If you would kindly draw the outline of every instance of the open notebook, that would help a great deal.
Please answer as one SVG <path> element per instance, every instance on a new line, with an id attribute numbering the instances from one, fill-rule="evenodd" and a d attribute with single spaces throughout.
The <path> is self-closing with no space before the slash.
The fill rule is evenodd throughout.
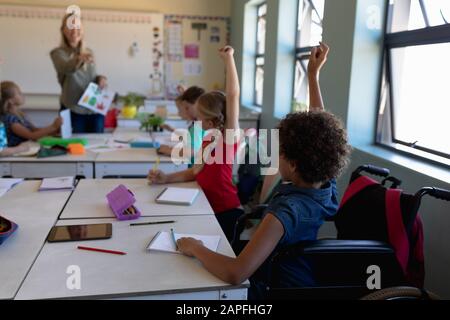
<path id="1" fill-rule="evenodd" d="M 155 201 L 162 204 L 186 205 L 192 205 L 199 193 L 199 189 L 190 188 L 186 188 L 168 187 L 163 190 L 158 196 Z"/>
<path id="2" fill-rule="evenodd" d="M 176 250 L 175 244 L 173 240 L 170 232 L 160 231 L 155 236 L 151 241 L 146 250 L 153 251 L 157 251 L 173 253 L 181 253 Z M 176 241 L 181 238 L 189 237 L 203 242 L 204 246 L 212 251 L 216 252 L 220 241 L 220 236 L 210 236 L 190 234 L 186 234 L 174 233 Z"/>

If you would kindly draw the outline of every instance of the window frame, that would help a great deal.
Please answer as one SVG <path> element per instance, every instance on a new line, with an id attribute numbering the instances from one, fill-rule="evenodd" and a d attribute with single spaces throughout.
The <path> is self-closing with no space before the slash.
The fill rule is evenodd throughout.
<path id="1" fill-rule="evenodd" d="M 311 51 L 314 48 L 311 46 L 301 46 L 300 42 L 302 30 L 297 25 L 296 36 L 296 44 L 294 62 L 294 73 L 293 98 L 292 96 L 293 103 L 303 103 L 296 100 L 296 93 L 297 85 L 296 80 L 297 64 L 300 64 L 305 74 L 307 84 L 308 86 L 307 72 L 307 68 L 303 68 L 302 61 L 308 61 Z M 323 19 L 318 12 L 312 0 L 307 0 L 312 7 L 312 11 L 315 11 L 318 16 L 321 20 L 322 30 L 323 28 Z M 297 0 L 297 21 L 299 21 L 301 12 L 300 11 L 300 2 L 306 0 Z M 305 104 L 308 104 L 308 101 L 304 101 Z M 291 110 L 294 111 L 296 110 Z"/>
<path id="2" fill-rule="evenodd" d="M 395 120 L 396 116 L 394 97 L 392 67 L 392 50 L 417 46 L 450 43 L 450 24 L 446 24 L 435 26 L 430 26 L 426 18 L 426 11 L 423 1 L 419 0 L 427 27 L 419 29 L 410 30 L 391 33 L 388 31 L 392 30 L 392 15 L 393 7 L 389 4 L 386 9 L 386 20 L 384 33 L 382 73 L 380 84 L 378 107 L 376 121 L 375 144 L 397 150 L 410 155 L 442 164 L 442 162 L 433 160 L 435 156 L 450 160 L 450 154 L 448 154 L 422 146 L 415 144 L 418 142 L 410 142 L 399 140 L 396 136 Z M 381 108 L 389 108 L 388 112 L 390 117 L 388 124 L 389 128 L 384 130 L 390 130 L 390 141 L 382 141 L 379 136 L 385 133 L 379 122 L 380 118 L 379 116 Z M 383 82 L 386 82 L 388 96 L 383 106 Z M 395 148 L 396 144 L 404 147 L 402 148 Z"/>
<path id="3" fill-rule="evenodd" d="M 265 0 L 256 6 L 256 34 L 255 45 L 254 68 L 255 66 L 254 75 L 254 86 L 253 101 L 254 105 L 261 108 L 263 104 L 263 98 L 261 102 L 262 103 L 258 103 L 258 96 L 257 85 L 256 80 L 257 82 L 257 77 L 258 69 L 262 68 L 263 72 L 265 65 L 265 46 L 264 49 L 264 53 L 259 53 L 259 40 L 258 42 L 259 36 L 259 21 L 264 18 L 267 22 L 267 9 L 265 14 L 260 16 L 259 13 L 261 7 L 265 6 L 267 7 L 267 3 Z M 258 64 L 258 59 L 264 59 L 264 64 Z M 263 78 L 263 84 L 264 82 L 264 76 Z M 264 89 L 263 94 L 264 96 Z"/>

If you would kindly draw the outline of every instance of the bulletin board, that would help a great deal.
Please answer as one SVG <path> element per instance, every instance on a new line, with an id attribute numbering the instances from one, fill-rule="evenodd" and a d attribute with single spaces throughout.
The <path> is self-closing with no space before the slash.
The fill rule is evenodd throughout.
<path id="1" fill-rule="evenodd" d="M 207 90 L 223 90 L 225 85 L 225 77 L 224 66 L 218 54 L 218 49 L 229 44 L 230 30 L 230 18 L 226 17 L 215 17 L 172 15 L 166 15 L 164 20 L 165 38 L 165 74 L 166 98 L 170 99 L 174 99 L 177 95 L 176 87 L 180 84 L 187 86 L 197 85 Z"/>

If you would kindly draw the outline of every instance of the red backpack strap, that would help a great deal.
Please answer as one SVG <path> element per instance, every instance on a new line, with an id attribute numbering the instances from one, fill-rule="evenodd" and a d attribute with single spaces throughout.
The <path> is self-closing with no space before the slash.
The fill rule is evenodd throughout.
<path id="1" fill-rule="evenodd" d="M 390 245 L 394 248 L 397 259 L 401 266 L 404 273 L 407 274 L 407 270 L 409 258 L 409 242 L 408 238 L 403 221 L 401 210 L 401 203 L 400 205 L 402 191 L 397 189 L 388 189 L 386 192 L 386 218 L 388 230 L 389 239 Z"/>
<path id="2" fill-rule="evenodd" d="M 340 208 L 342 208 L 347 201 L 353 197 L 353 196 L 369 186 L 378 184 L 378 182 L 368 177 L 364 176 L 361 176 L 355 180 L 349 185 L 344 194 L 340 204 Z"/>

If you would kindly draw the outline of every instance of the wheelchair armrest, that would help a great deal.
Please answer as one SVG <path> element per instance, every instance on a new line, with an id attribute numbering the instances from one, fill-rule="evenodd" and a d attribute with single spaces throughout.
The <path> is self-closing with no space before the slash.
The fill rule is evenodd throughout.
<path id="1" fill-rule="evenodd" d="M 297 256 L 302 255 L 306 256 L 310 255 L 327 254 L 350 253 L 382 254 L 381 253 L 393 254 L 393 249 L 388 244 L 379 241 L 359 240 L 319 240 L 315 241 L 303 241 L 293 245 L 287 246 L 283 248 L 275 254 L 272 260 L 274 262 L 287 257 Z"/>

